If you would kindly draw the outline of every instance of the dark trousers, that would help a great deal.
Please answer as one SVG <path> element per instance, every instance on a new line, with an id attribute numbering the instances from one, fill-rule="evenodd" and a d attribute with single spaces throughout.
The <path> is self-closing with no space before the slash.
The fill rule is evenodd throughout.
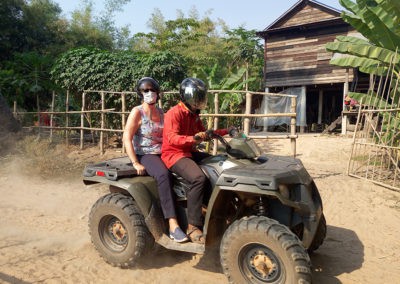
<path id="1" fill-rule="evenodd" d="M 201 209 L 203 201 L 205 188 L 208 181 L 206 177 L 203 172 L 197 164 L 199 162 L 210 155 L 206 153 L 200 152 L 192 152 L 193 158 L 183 158 L 177 161 L 170 169 L 179 175 L 187 181 L 189 185 L 189 188 L 186 193 L 187 199 L 188 222 L 189 224 L 197 226 L 201 228 L 203 224 Z"/>
<path id="2" fill-rule="evenodd" d="M 174 198 L 172 191 L 171 175 L 169 171 L 161 160 L 160 155 L 151 154 L 147 154 L 142 156 L 138 156 L 140 163 L 145 167 L 147 174 L 155 179 L 157 183 L 160 200 L 162 210 L 165 218 L 167 219 L 176 217 Z"/>

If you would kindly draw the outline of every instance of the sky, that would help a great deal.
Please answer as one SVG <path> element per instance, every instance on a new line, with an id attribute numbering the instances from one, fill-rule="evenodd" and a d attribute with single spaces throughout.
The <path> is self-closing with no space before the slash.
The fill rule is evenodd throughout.
<path id="1" fill-rule="evenodd" d="M 114 19 L 117 27 L 129 25 L 129 29 L 132 34 L 140 32 L 146 33 L 150 31 L 147 24 L 155 8 L 159 9 L 166 20 L 175 20 L 177 17 L 177 10 L 181 10 L 186 16 L 192 7 L 195 7 L 199 13 L 201 19 L 207 14 L 214 21 L 221 19 L 232 29 L 241 26 L 248 30 L 254 29 L 260 32 L 267 27 L 299 1 L 300 0 L 246 0 L 242 1 L 236 0 L 131 0 L 129 3 L 123 6 L 123 12 L 116 12 Z M 64 16 L 69 19 L 72 11 L 79 10 L 82 5 L 82 0 L 52 0 L 61 6 Z M 343 10 L 338 0 L 319 0 L 318 2 L 339 10 Z M 94 10 L 100 12 L 103 8 L 104 0 L 92 0 L 94 4 Z"/>

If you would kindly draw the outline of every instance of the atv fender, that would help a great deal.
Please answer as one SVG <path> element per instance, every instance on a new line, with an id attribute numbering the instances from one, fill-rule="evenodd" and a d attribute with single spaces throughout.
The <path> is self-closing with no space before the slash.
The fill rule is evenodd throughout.
<path id="1" fill-rule="evenodd" d="M 278 199 L 282 205 L 287 206 L 288 209 L 292 208 L 296 210 L 296 216 L 301 216 L 304 227 L 302 242 L 306 249 L 310 246 L 315 235 L 322 215 L 322 202 L 317 199 L 314 205 L 312 195 L 312 185 L 316 188 L 313 183 L 307 186 L 303 186 L 303 202 L 292 201 L 285 198 L 276 191 L 263 191 L 254 186 L 240 184 L 235 187 L 221 186 L 216 186 L 213 191 L 208 203 L 208 208 L 219 207 L 215 205 L 220 194 L 225 201 L 224 192 L 239 192 L 269 196 L 272 196 Z M 211 218 L 213 214 L 220 214 L 219 212 L 211 210 L 207 210 L 203 234 L 207 236 Z M 284 214 L 286 218 L 291 218 L 290 213 L 279 211 L 279 214 Z M 284 222 L 277 218 L 278 221 L 287 226 L 289 222 Z"/>
<path id="2" fill-rule="evenodd" d="M 145 219 L 146 224 L 156 241 L 162 236 L 165 228 L 164 218 L 157 202 L 158 192 L 155 181 L 152 177 L 146 176 L 138 176 L 131 178 L 122 178 L 115 181 L 107 179 L 103 177 L 94 176 L 92 177 L 85 177 L 83 182 L 87 185 L 100 183 L 109 185 L 110 192 L 118 192 L 126 195 L 130 195 L 136 202 L 141 212 Z"/>

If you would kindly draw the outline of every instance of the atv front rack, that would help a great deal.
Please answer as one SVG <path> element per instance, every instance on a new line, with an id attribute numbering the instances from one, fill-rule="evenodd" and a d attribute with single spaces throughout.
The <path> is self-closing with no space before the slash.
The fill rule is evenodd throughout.
<path id="1" fill-rule="evenodd" d="M 101 176 L 106 178 L 109 180 L 115 181 L 122 177 L 132 176 L 137 174 L 137 173 L 132 164 L 128 156 L 112 159 L 102 162 L 94 164 L 89 165 L 84 168 L 83 176 L 86 177 Z"/>

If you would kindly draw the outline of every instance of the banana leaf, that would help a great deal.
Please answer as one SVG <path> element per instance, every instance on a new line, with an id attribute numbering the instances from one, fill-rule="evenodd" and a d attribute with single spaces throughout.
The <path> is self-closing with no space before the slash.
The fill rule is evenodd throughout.
<path id="1" fill-rule="evenodd" d="M 336 37 L 336 40 L 340 42 L 346 42 L 358 44 L 367 44 L 371 45 L 371 44 L 367 39 L 354 36 L 344 36 L 340 35 Z"/>
<path id="2" fill-rule="evenodd" d="M 388 49 L 375 46 L 368 43 L 363 43 L 363 41 L 347 36 L 348 41 L 344 41 L 346 37 L 341 37 L 341 41 L 331 42 L 326 44 L 325 46 L 327 50 L 333 52 L 337 52 L 372 59 L 388 64 L 392 63 L 397 64 L 400 62 L 400 59 L 397 53 Z"/>
<path id="3" fill-rule="evenodd" d="M 240 68 L 237 72 L 230 75 L 231 76 L 227 78 L 222 85 L 223 90 L 224 89 L 239 89 L 240 87 L 238 88 L 238 85 L 242 86 L 243 84 L 242 79 L 246 71 L 246 69 L 244 68 Z"/>
<path id="4" fill-rule="evenodd" d="M 342 19 L 346 22 L 352 26 L 361 34 L 371 42 L 377 45 L 379 42 L 379 37 L 376 32 L 370 29 L 368 25 L 358 16 L 350 14 L 344 11 L 341 14 Z"/>
<path id="5" fill-rule="evenodd" d="M 359 6 L 355 3 L 349 0 L 339 0 L 340 4 L 348 10 L 355 14 L 358 14 L 360 11 Z"/>
<path id="6" fill-rule="evenodd" d="M 348 94 L 350 97 L 355 99 L 364 105 L 367 105 L 374 108 L 379 109 L 387 107 L 386 100 L 385 100 L 380 97 L 376 97 L 378 96 L 374 93 L 370 94 L 353 92 L 352 92 L 348 92 Z"/>
<path id="7" fill-rule="evenodd" d="M 392 50 L 396 50 L 400 45 L 400 36 L 395 34 L 388 26 L 385 22 L 384 22 L 375 14 L 370 10 L 366 9 L 364 16 L 364 20 L 368 25 L 371 31 L 375 31 L 375 34 L 379 41 L 379 45 L 388 49 Z M 389 26 L 391 25 L 393 24 L 389 24 Z"/>
<path id="8" fill-rule="evenodd" d="M 399 18 L 383 8 L 383 5 L 378 5 L 378 3 L 372 0 L 358 0 L 356 4 L 348 0 L 340 0 L 340 4 L 354 14 L 351 14 L 345 11 L 342 12 L 342 18 L 373 43 L 379 46 L 385 47 L 392 50 L 395 50 L 397 46 L 400 46 L 400 36 L 391 28 L 399 29 L 397 22 Z M 379 32 L 375 31 L 379 30 Z"/>
<path id="9" fill-rule="evenodd" d="M 377 0 L 373 1 L 367 0 L 358 0 L 358 2 L 364 2 L 365 4 L 390 30 L 399 36 L 400 34 L 400 20 L 398 16 L 400 15 L 400 9 L 397 9 L 395 5 L 389 0 Z M 398 0 L 395 1 L 398 3 Z"/>
<path id="10" fill-rule="evenodd" d="M 373 74 L 381 76 L 387 74 L 387 68 L 380 65 L 380 62 L 375 60 L 348 55 L 348 56 L 340 58 L 334 58 L 330 60 L 330 64 L 337 65 L 337 66 L 346 67 L 359 68 L 360 71 L 369 74 Z"/>
<path id="11" fill-rule="evenodd" d="M 392 31 L 398 35 L 400 35 L 400 1 L 396 0 L 375 0 L 379 7 L 381 7 L 384 11 L 388 13 L 389 17 L 378 15 L 378 12 L 374 12 L 382 19 L 386 19 L 382 21 L 384 21 Z M 390 22 L 392 20 L 393 24 L 389 24 Z"/>

